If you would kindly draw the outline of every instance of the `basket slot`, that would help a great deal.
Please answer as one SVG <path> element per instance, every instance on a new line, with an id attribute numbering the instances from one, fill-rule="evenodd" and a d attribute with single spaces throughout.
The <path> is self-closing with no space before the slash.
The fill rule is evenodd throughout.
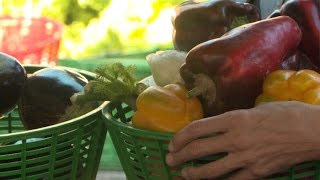
<path id="1" fill-rule="evenodd" d="M 8 145 L 0 146 L 0 156 L 3 155 L 11 154 L 12 153 L 17 152 L 21 152 L 21 149 L 22 145 L 20 144 L 17 145 L 12 144 Z"/>
<path id="2" fill-rule="evenodd" d="M 49 165 L 44 163 L 41 166 L 39 163 L 39 166 L 32 167 L 28 168 L 26 168 L 26 176 L 28 177 L 32 175 L 39 174 L 41 174 L 49 172 Z"/>
<path id="3" fill-rule="evenodd" d="M 85 144 L 83 144 L 81 145 L 80 150 L 80 157 L 81 155 L 81 154 L 86 153 L 88 153 L 89 147 L 89 145 L 85 145 L 87 144 L 89 143 L 87 143 Z"/>
<path id="4" fill-rule="evenodd" d="M 13 152 L 6 152 L 9 154 L 4 154 L 0 155 L 0 164 L 5 163 L 7 161 L 15 159 L 20 159 L 21 157 L 21 152 L 19 151 L 15 151 Z"/>
<path id="5" fill-rule="evenodd" d="M 164 175 L 169 173 L 164 169 L 166 169 L 165 167 L 157 164 L 146 164 L 148 165 L 148 169 L 151 174 L 154 173 L 159 174 L 163 174 L 161 175 L 166 176 Z M 176 168 L 172 168 L 171 167 L 172 171 L 180 172 L 181 169 Z M 179 175 L 181 174 L 176 174 Z"/>
<path id="6" fill-rule="evenodd" d="M 11 180 L 20 180 L 21 178 L 21 174 L 15 174 L 17 175 L 5 176 L 0 176 L 0 179 Z"/>
<path id="7" fill-rule="evenodd" d="M 134 140 L 134 138 L 133 138 L 127 134 L 122 132 L 121 131 L 119 139 L 120 138 L 121 138 L 123 142 L 124 141 L 129 142 L 133 142 Z"/>
<path id="8" fill-rule="evenodd" d="M 1 163 L 0 166 L 0 172 L 6 171 L 10 169 L 16 168 L 20 168 L 21 164 L 21 161 L 12 161 L 11 163 L 9 159 L 7 163 Z"/>
<path id="9" fill-rule="evenodd" d="M 138 155 L 133 151 L 128 149 L 128 153 L 126 154 L 130 155 L 128 156 L 136 160 L 137 158 L 138 160 Z"/>
<path id="10" fill-rule="evenodd" d="M 122 121 L 120 122 L 126 123 L 130 121 L 133 114 L 133 113 L 130 107 L 124 103 L 117 105 L 111 112 L 111 113 L 115 119 Z"/>
<path id="11" fill-rule="evenodd" d="M 4 172 L 0 171 L 0 177 L 15 176 L 19 175 L 20 178 L 21 174 L 21 169 L 19 168 L 20 169 L 15 170 L 17 169 L 13 170 L 8 170 Z M 0 178 L 3 179 L 5 178 Z"/>
<path id="12" fill-rule="evenodd" d="M 85 153 L 88 153 L 89 149 L 89 143 L 88 145 L 89 142 L 86 143 L 81 145 L 80 152 L 80 156 Z"/>
<path id="13" fill-rule="evenodd" d="M 293 167 L 292 169 L 295 171 L 309 168 L 316 166 L 318 166 L 320 162 L 320 161 L 312 161 L 314 162 L 310 162 L 302 163 Z"/>
<path id="14" fill-rule="evenodd" d="M 82 139 L 87 139 L 92 136 L 92 132 L 96 129 L 90 129 L 90 131 L 84 131 L 86 132 L 82 135 Z"/>
<path id="15" fill-rule="evenodd" d="M 297 179 L 302 178 L 306 178 L 306 177 L 310 178 L 314 178 L 318 177 L 319 180 L 320 174 L 319 169 L 318 171 L 320 165 L 320 161 L 311 161 L 313 162 L 308 162 L 300 164 L 295 166 L 290 169 L 291 170 L 290 175 L 291 177 Z"/>
<path id="16" fill-rule="evenodd" d="M 141 164 L 139 162 L 138 163 L 136 159 L 132 158 L 131 157 L 129 163 L 130 161 L 131 165 L 133 165 L 135 167 L 140 169 L 141 168 Z"/>
<path id="17" fill-rule="evenodd" d="M 49 177 L 49 172 L 48 171 L 40 174 L 31 175 L 28 175 L 28 180 L 43 180 L 47 179 L 48 175 Z"/>
<path id="18" fill-rule="evenodd" d="M 146 148 L 148 149 L 144 148 L 141 148 L 140 150 L 142 154 L 146 155 L 147 156 L 157 156 L 155 157 L 159 156 L 159 152 L 160 153 L 158 150 L 157 152 L 156 149 L 152 149 Z"/>
<path id="19" fill-rule="evenodd" d="M 60 150 L 67 147 L 73 146 L 74 142 L 75 144 L 75 139 L 65 139 L 65 141 L 59 142 L 58 142 L 57 146 L 57 150 Z"/>
<path id="20" fill-rule="evenodd" d="M 81 147 L 88 147 L 90 144 L 92 140 L 92 135 L 93 134 L 90 133 L 86 134 L 86 135 L 82 137 Z"/>
<path id="21" fill-rule="evenodd" d="M 143 146 L 150 148 L 156 149 L 160 147 L 159 146 L 157 142 L 157 140 L 151 139 L 145 139 L 147 140 L 142 139 L 141 141 L 138 141 L 138 145 Z"/>
<path id="22" fill-rule="evenodd" d="M 144 175 L 141 170 L 142 169 L 133 169 L 133 173 L 140 178 L 137 178 L 142 180 L 146 178 L 142 178 L 145 176 Z"/>
<path id="23" fill-rule="evenodd" d="M 52 147 L 49 145 L 46 146 L 48 147 L 38 147 L 38 149 L 28 150 L 26 151 L 27 159 L 30 158 L 30 159 L 35 158 L 37 158 L 37 156 L 49 155 L 50 153 L 50 151 Z"/>
<path id="24" fill-rule="evenodd" d="M 50 157 L 52 157 L 48 154 L 49 155 L 38 157 L 36 157 L 32 159 L 28 159 L 26 160 L 27 166 L 34 166 L 40 163 L 44 163 L 42 162 L 48 163 L 50 161 Z"/>
<path id="25" fill-rule="evenodd" d="M 84 152 L 82 151 L 87 151 L 89 148 L 91 142 L 89 141 L 86 141 L 82 142 L 82 143 L 80 147 L 80 153 Z"/>
<path id="26" fill-rule="evenodd" d="M 56 163 L 58 163 L 60 159 L 62 159 L 67 156 L 67 157 L 72 156 L 72 154 L 74 150 L 72 149 L 68 149 L 66 150 L 57 152 L 56 155 Z"/>
<path id="27" fill-rule="evenodd" d="M 135 149 L 134 148 L 134 146 L 133 145 L 126 142 L 124 142 L 124 147 L 125 147 L 129 150 Z"/>
<path id="28" fill-rule="evenodd" d="M 56 161 L 55 166 L 56 167 L 64 167 L 70 165 L 71 167 L 72 161 L 73 160 L 71 155 L 70 153 L 70 156 L 63 158 L 65 159 L 58 160 Z"/>
<path id="29" fill-rule="evenodd" d="M 160 159 L 161 161 L 160 157 L 154 156 L 150 156 L 146 157 L 145 163 L 148 164 L 157 165 L 158 166 L 162 166 L 162 162 L 161 164 Z"/>
<path id="30" fill-rule="evenodd" d="M 84 127 L 84 132 L 89 132 L 96 128 L 98 126 L 96 126 L 98 122 L 95 120 L 93 121 L 91 121 L 86 124 L 82 127 Z"/>
<path id="31" fill-rule="evenodd" d="M 70 163 L 70 166 L 65 166 L 58 168 L 54 170 L 54 179 L 60 178 L 59 179 L 59 180 L 63 178 L 65 178 L 69 180 L 70 178 L 71 180 L 70 175 L 70 174 L 72 167 Z"/>

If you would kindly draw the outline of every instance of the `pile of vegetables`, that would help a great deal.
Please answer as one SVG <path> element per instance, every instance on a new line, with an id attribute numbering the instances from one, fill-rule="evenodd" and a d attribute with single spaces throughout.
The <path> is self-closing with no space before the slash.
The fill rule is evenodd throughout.
<path id="1" fill-rule="evenodd" d="M 146 57 L 153 75 L 143 82 L 155 81 L 151 84 L 133 81 L 133 76 L 127 76 L 130 71 L 120 64 L 113 64 L 111 70 L 98 68 L 98 79 L 88 83 L 84 93 L 74 96 L 75 100 L 83 103 L 83 100 L 107 100 L 127 103 L 134 111 L 132 122 L 133 127 L 166 132 L 176 132 L 180 130 L 192 121 L 238 109 L 251 108 L 260 103 L 269 101 L 284 100 L 296 100 L 314 104 L 318 104 L 319 100 L 318 96 L 320 84 L 318 71 L 319 67 L 320 31 L 320 9 L 319 2 L 315 0 L 306 1 L 300 0 L 292 0 L 287 2 L 278 10 L 265 19 L 260 19 L 258 10 L 254 5 L 226 0 L 215 0 L 203 2 L 192 2 L 188 1 L 177 6 L 175 10 L 176 14 L 172 19 L 174 29 L 173 34 L 173 41 L 175 49 L 152 53 Z M 143 84 L 143 88 L 137 88 Z"/>
<path id="2" fill-rule="evenodd" d="M 285 101 L 292 100 L 315 104 L 320 104 L 320 11 L 319 1 L 289 0 L 278 10 L 265 19 L 260 19 L 258 10 L 254 5 L 226 0 L 214 0 L 205 2 L 186 2 L 175 7 L 176 15 L 172 17 L 173 28 L 173 41 L 175 49 L 156 52 L 149 55 L 146 58 L 152 72 L 151 76 L 139 82 L 134 77 L 135 66 L 125 66 L 120 63 L 110 64 L 97 68 L 95 80 L 77 82 L 80 87 L 75 89 L 57 94 L 64 94 L 61 108 L 55 121 L 47 120 L 56 123 L 77 116 L 83 112 L 87 112 L 100 102 L 105 101 L 111 101 L 125 103 L 130 106 L 134 113 L 131 123 L 133 127 L 165 132 L 177 132 L 193 121 L 207 117 L 238 109 L 251 108 L 258 104 L 273 101 Z M 20 104 L 27 104 L 23 102 L 32 96 L 24 91 Z M 21 112 L 22 116 L 32 111 L 32 107 L 25 106 Z M 34 73 L 34 79 L 44 73 Z M 33 79 L 29 77 L 27 84 Z M 47 117 L 53 117 L 57 114 L 53 114 Z M 84 79 L 78 76 L 78 80 Z"/>

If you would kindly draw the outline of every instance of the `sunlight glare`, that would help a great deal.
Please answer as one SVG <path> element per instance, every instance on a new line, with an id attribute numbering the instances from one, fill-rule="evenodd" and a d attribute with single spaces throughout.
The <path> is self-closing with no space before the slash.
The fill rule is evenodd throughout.
<path id="1" fill-rule="evenodd" d="M 169 9 L 165 9 L 160 13 L 159 18 L 147 27 L 147 35 L 146 39 L 148 43 L 166 43 L 171 41 L 172 39 L 172 37 L 173 27 L 171 22 L 171 18 L 174 12 L 172 8 L 167 8 Z"/>

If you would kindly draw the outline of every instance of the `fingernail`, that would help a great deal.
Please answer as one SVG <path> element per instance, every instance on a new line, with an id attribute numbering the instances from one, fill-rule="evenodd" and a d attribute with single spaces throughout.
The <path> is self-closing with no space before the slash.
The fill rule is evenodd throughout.
<path id="1" fill-rule="evenodd" d="M 167 154 L 166 159 L 166 163 L 170 166 L 172 166 L 173 162 L 173 158 L 171 154 Z"/>

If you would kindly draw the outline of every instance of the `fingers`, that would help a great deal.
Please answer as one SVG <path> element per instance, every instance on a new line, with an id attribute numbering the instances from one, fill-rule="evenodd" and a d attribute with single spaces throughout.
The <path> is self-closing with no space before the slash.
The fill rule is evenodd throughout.
<path id="1" fill-rule="evenodd" d="M 190 160 L 195 159 L 206 156 L 222 152 L 228 152 L 231 146 L 227 140 L 226 140 L 224 135 L 218 135 L 218 136 L 207 138 L 199 139 L 192 142 L 188 144 L 183 148 L 179 151 L 175 153 L 169 153 L 166 158 L 166 161 L 169 166 L 174 166 L 185 162 Z"/>
<path id="2" fill-rule="evenodd" d="M 234 157 L 234 155 L 233 154 L 229 154 L 229 155 L 223 158 L 205 165 L 198 167 L 194 167 L 184 168 L 182 171 L 182 177 L 187 180 L 208 179 L 213 179 L 221 176 L 227 173 L 238 169 L 243 166 L 242 162 L 241 162 L 240 158 Z"/>
<path id="3" fill-rule="evenodd" d="M 169 151 L 172 152 L 176 152 L 193 140 L 203 137 L 207 137 L 218 133 L 226 133 L 233 126 L 233 122 L 236 120 L 240 120 L 244 118 L 248 118 L 245 116 L 247 115 L 246 110 L 239 110 L 235 111 L 231 111 L 220 115 L 207 118 L 200 120 L 194 121 L 178 133 L 177 133 L 169 144 Z"/>

